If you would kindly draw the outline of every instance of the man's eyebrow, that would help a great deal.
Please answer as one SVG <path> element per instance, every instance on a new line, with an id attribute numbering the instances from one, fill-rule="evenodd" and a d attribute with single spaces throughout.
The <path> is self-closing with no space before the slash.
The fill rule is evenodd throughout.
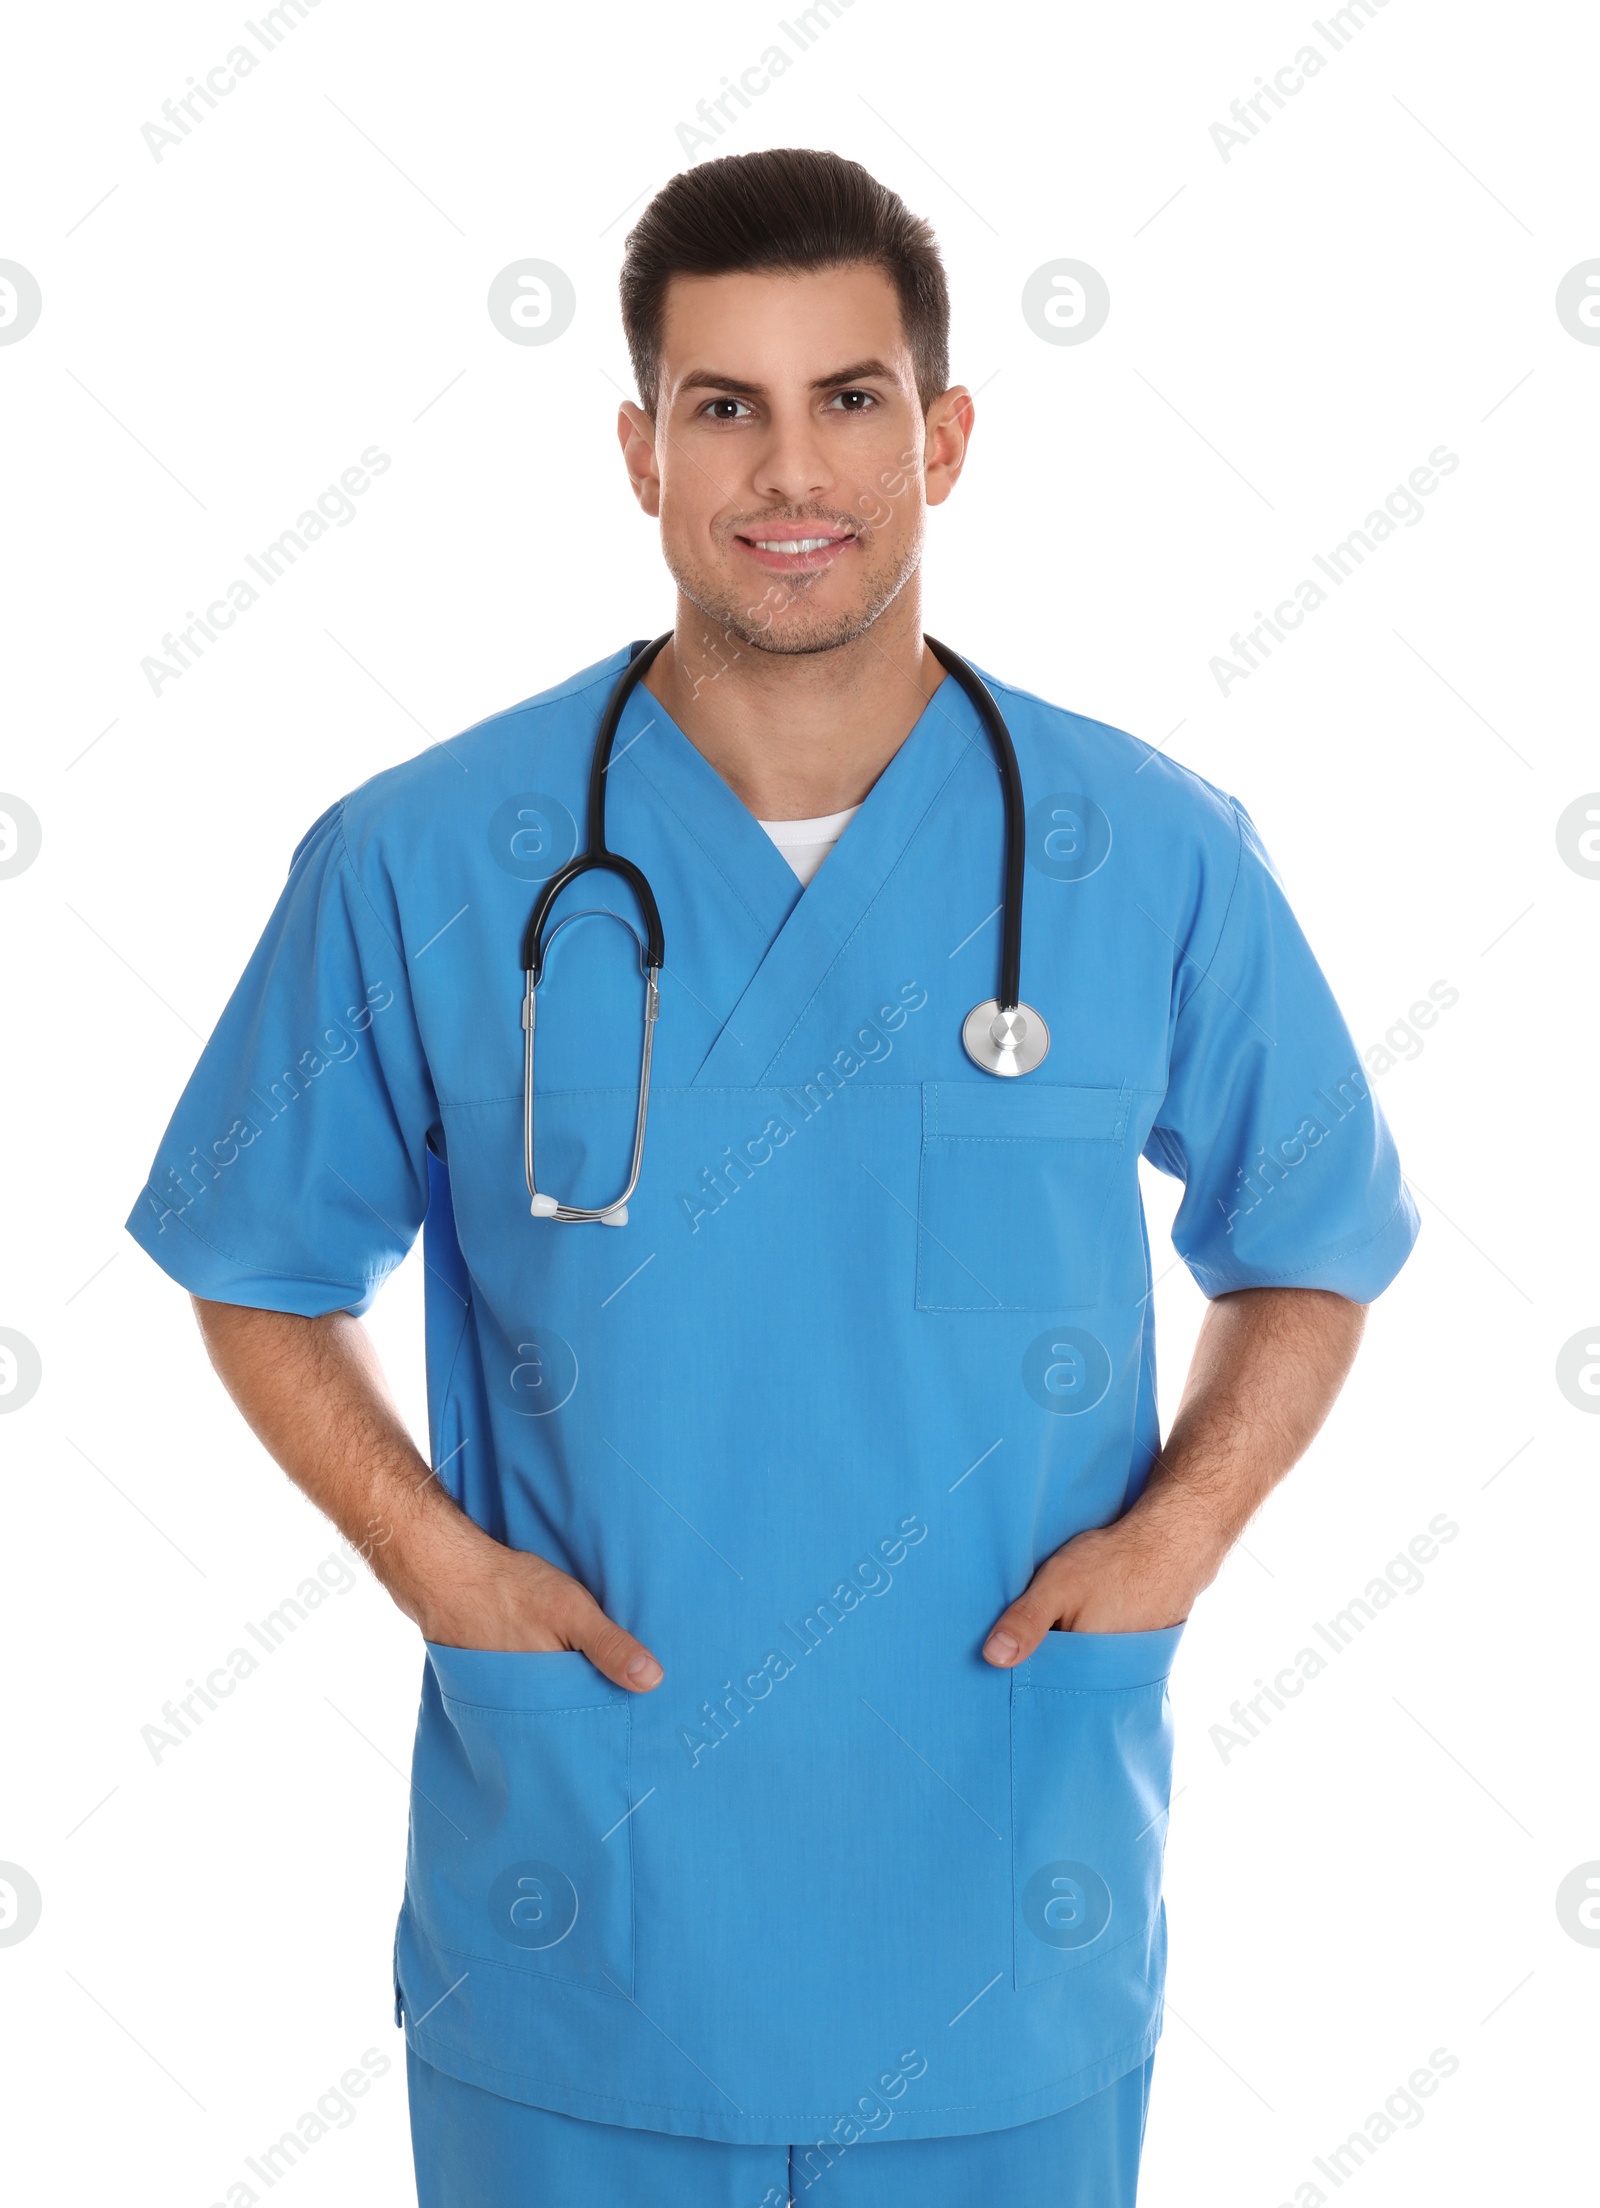
<path id="1" fill-rule="evenodd" d="M 686 376 L 678 387 L 679 391 L 712 390 L 752 399 L 764 395 L 767 386 L 710 369 L 698 369 Z M 893 383 L 898 381 L 893 370 L 877 359 L 867 359 L 811 380 L 809 388 L 820 392 L 871 380 Z"/>
<path id="2" fill-rule="evenodd" d="M 814 379 L 810 387 L 815 390 L 828 389 L 870 380 L 893 382 L 898 381 L 893 370 L 876 359 L 867 359 L 825 376 Z"/>
<path id="3" fill-rule="evenodd" d="M 765 386 L 709 369 L 695 371 L 686 376 L 678 387 L 680 391 L 710 389 L 753 398 L 762 394 Z"/>

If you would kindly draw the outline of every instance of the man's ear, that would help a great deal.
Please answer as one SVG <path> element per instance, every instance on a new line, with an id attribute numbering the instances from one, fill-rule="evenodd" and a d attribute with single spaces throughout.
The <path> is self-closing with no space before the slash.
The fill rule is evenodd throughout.
<path id="1" fill-rule="evenodd" d="M 932 403 L 926 415 L 924 483 L 926 504 L 933 506 L 943 503 L 951 493 L 963 469 L 974 426 L 975 410 L 972 395 L 965 386 L 952 386 Z"/>
<path id="2" fill-rule="evenodd" d="M 652 518 L 660 518 L 660 482 L 655 449 L 655 423 L 642 407 L 625 400 L 619 407 L 617 431 L 630 484 L 644 514 Z"/>

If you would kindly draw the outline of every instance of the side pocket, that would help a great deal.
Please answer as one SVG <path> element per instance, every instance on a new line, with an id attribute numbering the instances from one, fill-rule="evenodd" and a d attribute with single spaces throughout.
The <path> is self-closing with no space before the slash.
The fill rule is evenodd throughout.
<path id="1" fill-rule="evenodd" d="M 633 1961 L 629 1698 L 575 1651 L 547 1654 L 476 1651 L 429 1644 L 414 1766 L 407 1896 L 421 1932 L 444 1949 L 529 1972 L 632 1993 Z"/>
<path id="2" fill-rule="evenodd" d="M 1096 1304 L 1102 1289 L 1104 1219 L 1136 1095 L 1132 1089 L 1096 1089 L 975 1077 L 971 1081 L 923 1083 L 916 1308 L 927 1310 L 1066 1310 Z"/>
<path id="3" fill-rule="evenodd" d="M 1182 1628 L 1127 1634 L 1048 1633 L 1035 1654 L 1011 1674 L 1014 1984 L 1019 1987 L 1078 1969 L 1139 1934 L 1152 1938 L 1160 1894 L 1172 1757 L 1172 1728 L 1166 1683 Z"/>

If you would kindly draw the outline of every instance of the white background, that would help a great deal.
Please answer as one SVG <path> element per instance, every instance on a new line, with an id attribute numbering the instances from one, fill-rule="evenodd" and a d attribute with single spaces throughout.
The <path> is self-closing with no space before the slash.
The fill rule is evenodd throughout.
<path id="1" fill-rule="evenodd" d="M 1460 998 L 1377 1084 L 1425 1221 L 1329 1426 L 1195 1614 L 1174 1679 L 1181 1769 L 1168 1856 L 1173 1964 L 1141 2202 L 1275 2208 L 1436 2048 L 1460 2067 L 1344 2189 L 1365 2203 L 1579 2198 L 1600 1957 L 1557 1922 L 1558 1882 L 1600 1852 L 1591 1654 L 1597 1426 L 1557 1389 L 1557 1351 L 1600 1317 L 1592 1147 L 1595 883 L 1557 853 L 1557 816 L 1597 784 L 1592 563 L 1600 354 L 1557 320 L 1557 281 L 1599 250 L 1589 12 L 1392 0 L 1227 162 L 1209 130 L 1315 35 L 1292 6 L 1032 10 L 855 2 L 713 149 L 814 143 L 859 157 L 935 222 L 952 273 L 955 372 L 982 394 L 969 473 L 932 528 L 928 624 L 995 672 L 1158 743 L 1248 803 L 1364 1048 L 1443 980 Z M 418 1671 L 416 1638 L 369 1582 L 329 1603 L 189 1741 L 154 1765 L 140 1732 L 331 1551 L 334 1537 L 253 1444 L 207 1370 L 186 1302 L 120 1231 L 166 1118 L 313 817 L 364 776 L 668 622 L 667 578 L 625 486 L 611 426 L 628 374 L 613 298 L 628 213 L 683 162 L 676 126 L 775 39 L 776 11 L 321 3 L 185 141 L 153 160 L 140 129 L 245 35 L 226 6 L 25 11 L 7 37 L 0 244 L 43 288 L 39 326 L 0 354 L 8 675 L 1 783 L 42 818 L 43 855 L 0 889 L 7 1083 L 1 1321 L 38 1345 L 43 1386 L 1 1429 L 8 1664 L 0 1853 L 39 1881 L 43 1921 L 0 1955 L 7 2174 L 18 2198 L 207 2206 L 369 2046 L 393 2066 L 282 2186 L 298 2204 L 411 2199 L 401 2055 L 387 2000 Z M 189 672 L 153 696 L 139 664 L 373 443 L 394 462 L 358 507 Z M 1207 664 L 1442 443 L 1460 467 L 1270 661 L 1224 697 Z M 1268 1731 L 1224 1760 L 1210 1732 L 1441 1512 L 1460 1534 Z M 1042 343 L 1020 314 L 1023 281 L 1056 257 L 1089 261 L 1111 287 L 1110 321 L 1084 346 Z M 493 275 L 526 255 L 567 270 L 579 305 L 559 342 L 511 345 L 484 309 Z M 421 1432 L 421 1265 L 412 1258 L 371 1322 Z M 1202 1303 L 1181 1266 L 1158 1288 L 1164 1402 L 1174 1403 Z M 1151 1176 L 1158 1271 L 1175 1191 Z"/>

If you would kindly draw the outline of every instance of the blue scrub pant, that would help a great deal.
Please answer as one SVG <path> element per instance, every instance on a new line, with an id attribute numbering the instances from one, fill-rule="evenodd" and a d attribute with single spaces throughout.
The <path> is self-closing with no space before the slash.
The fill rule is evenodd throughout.
<path id="1" fill-rule="evenodd" d="M 419 2208 L 659 2208 L 863 2208 L 959 2208 L 1011 2198 L 1035 2208 L 1134 2208 L 1153 2057 L 1092 2097 L 1051 2118 L 982 2134 L 899 2141 L 881 2136 L 851 2148 L 832 2147 L 826 2168 L 814 2145 L 738 2145 L 581 2120 L 507 2099 L 448 2076 L 408 2052 L 408 2077 Z"/>

